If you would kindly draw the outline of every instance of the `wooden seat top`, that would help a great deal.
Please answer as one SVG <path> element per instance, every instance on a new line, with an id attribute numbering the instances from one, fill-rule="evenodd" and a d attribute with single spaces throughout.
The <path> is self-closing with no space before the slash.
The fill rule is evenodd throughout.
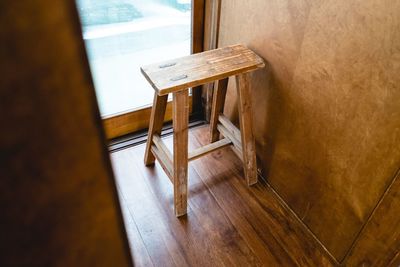
<path id="1" fill-rule="evenodd" d="M 208 51 L 183 57 L 141 67 L 141 71 L 145 77 L 159 95 L 163 95 L 174 92 L 208 83 L 242 73 L 249 72 L 265 66 L 263 60 L 251 50 L 242 45 L 235 45 Z"/>

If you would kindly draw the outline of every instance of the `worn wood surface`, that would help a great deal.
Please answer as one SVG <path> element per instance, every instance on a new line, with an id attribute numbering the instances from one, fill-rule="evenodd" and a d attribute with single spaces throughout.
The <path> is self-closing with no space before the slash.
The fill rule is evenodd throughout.
<path id="1" fill-rule="evenodd" d="M 188 164 L 188 123 L 189 117 L 188 94 L 188 90 L 183 90 L 173 94 L 173 143 L 173 170 L 174 202 L 175 216 L 181 216 L 185 214 L 187 210 Z"/>
<path id="2" fill-rule="evenodd" d="M 353 243 L 377 203 L 392 180 L 400 164 L 400 15 L 400 2 L 388 0 L 373 0 L 325 1 L 253 0 L 247 1 L 222 1 L 219 47 L 237 43 L 245 44 L 268 62 L 268 67 L 251 74 L 252 100 L 255 121 L 254 128 L 258 154 L 263 172 L 271 185 L 337 259 L 342 260 Z M 229 82 L 225 114 L 230 118 L 237 117 L 236 101 L 237 97 L 233 82 Z"/>
<path id="3" fill-rule="evenodd" d="M 200 157 L 217 150 L 224 147 L 231 145 L 232 145 L 232 141 L 231 140 L 227 138 L 224 138 L 220 140 L 213 143 L 211 143 L 195 150 L 190 152 L 189 155 L 189 161 L 194 160 Z"/>
<path id="4" fill-rule="evenodd" d="M 219 124 L 226 128 L 226 130 L 230 133 L 227 135 L 231 136 L 231 138 L 235 144 L 236 143 L 238 146 L 238 148 L 242 149 L 241 140 L 241 135 L 240 131 L 227 117 L 222 114 L 221 114 L 218 119 L 218 121 L 222 124 Z"/>
<path id="5" fill-rule="evenodd" d="M 150 120 L 149 124 L 148 135 L 148 140 L 144 157 L 144 164 L 149 165 L 154 164 L 155 158 L 151 151 L 153 136 L 156 135 L 160 136 L 164 120 L 167 103 L 168 95 L 160 96 L 156 93 L 154 93 L 153 107 L 152 107 Z"/>
<path id="6" fill-rule="evenodd" d="M 154 134 L 152 138 L 153 143 L 154 143 L 151 147 L 151 151 L 165 171 L 167 175 L 170 179 L 173 184 L 173 157 L 170 151 L 165 145 L 162 141 L 160 136 L 158 134 Z M 148 146 L 148 142 L 147 145 L 145 146 Z"/>
<path id="7" fill-rule="evenodd" d="M 188 160 L 195 159 L 210 152 L 231 144 L 236 147 L 235 152 L 237 153 L 241 150 L 240 157 L 243 161 L 246 176 L 249 186 L 257 182 L 257 173 L 254 137 L 252 131 L 252 121 L 250 93 L 250 85 L 248 79 L 247 72 L 255 69 L 264 67 L 262 60 L 249 49 L 241 45 L 236 45 L 176 59 L 165 63 L 159 63 L 142 68 L 142 72 L 148 81 L 156 89 L 149 129 L 149 133 L 145 155 L 145 165 L 152 165 L 155 161 L 156 156 L 162 166 L 174 183 L 175 207 L 175 215 L 180 216 L 186 214 L 187 190 L 187 172 Z M 235 75 L 237 79 L 238 89 L 240 97 L 238 103 L 241 112 L 240 121 L 241 133 L 230 122 L 228 124 L 233 126 L 230 130 L 234 132 L 239 132 L 241 142 L 236 141 L 228 136 L 219 142 L 208 145 L 195 151 L 188 158 L 188 138 L 187 134 L 189 110 L 188 101 L 188 88 L 195 85 L 195 81 L 199 84 L 220 80 L 217 90 L 218 92 L 214 107 L 213 122 L 211 126 L 212 136 L 216 135 L 219 128 L 225 129 L 223 125 L 218 128 L 218 122 L 223 109 L 228 79 L 229 75 Z M 173 92 L 173 112 L 174 144 L 172 165 L 174 170 L 170 169 L 169 153 L 163 146 L 161 140 L 154 146 L 154 135 L 159 136 L 165 111 L 168 93 L 164 92 Z M 155 85 L 163 83 L 167 81 L 163 88 Z M 179 74 L 183 70 L 187 71 L 186 74 Z M 237 150 L 239 142 L 242 147 Z"/>
<path id="8" fill-rule="evenodd" d="M 145 146 L 141 145 L 111 154 L 112 161 L 125 212 L 125 220 L 130 222 L 127 230 L 131 240 L 133 254 L 141 257 L 134 257 L 136 266 L 278 266 L 286 267 L 297 266 L 336 266 L 327 254 L 305 229 L 300 222 L 277 198 L 275 194 L 265 182 L 261 181 L 249 188 L 243 174 L 242 163 L 228 147 L 209 154 L 194 161 L 189 166 L 189 183 L 188 214 L 178 219 L 174 215 L 172 186 L 158 162 L 151 168 L 145 167 L 141 161 Z M 209 131 L 207 125 L 189 131 L 189 148 L 192 150 L 209 143 Z M 169 148 L 173 147 L 173 139 L 172 135 L 164 140 Z"/>
<path id="9" fill-rule="evenodd" d="M 204 52 L 180 58 L 157 63 L 140 68 L 143 74 L 159 95 L 162 95 L 181 90 L 205 84 L 216 80 L 223 79 L 238 73 L 248 72 L 256 69 L 264 67 L 263 60 L 250 50 L 241 45 L 234 45 L 223 48 Z"/>
<path id="10" fill-rule="evenodd" d="M 156 134 L 154 134 L 152 139 L 154 144 L 161 150 L 162 150 L 165 155 L 167 156 L 168 160 L 172 162 L 172 158 L 173 158 L 171 151 L 166 147 L 161 138 L 160 135 Z"/>
<path id="11" fill-rule="evenodd" d="M 174 183 L 174 177 L 173 173 L 174 173 L 173 165 L 172 161 L 165 152 L 155 145 L 152 145 L 151 148 L 151 152 L 160 164 L 166 173 L 171 182 Z"/>
<path id="12" fill-rule="evenodd" d="M 78 16 L 73 1 L 10 1 L 6 0 L 0 2 L 0 93 L 0 252 L 0 266 L 131 266 L 131 262 L 116 190 L 92 82 L 82 40 Z"/>
<path id="13" fill-rule="evenodd" d="M 194 160 L 209 153 L 213 152 L 219 149 L 233 144 L 231 140 L 227 138 L 224 138 L 220 140 L 209 144 L 199 148 L 189 153 L 189 161 Z"/>
<path id="14" fill-rule="evenodd" d="M 240 131 L 241 137 L 243 157 L 244 170 L 246 178 L 248 185 L 254 185 L 257 181 L 257 168 L 256 155 L 255 142 L 253 132 L 253 120 L 252 115 L 251 94 L 250 87 L 249 78 L 248 74 L 240 74 L 236 76 L 237 89 L 238 93 L 238 103 Z"/>
<path id="15" fill-rule="evenodd" d="M 210 142 L 214 142 L 218 140 L 219 138 L 219 133 L 217 129 L 218 120 L 220 115 L 223 113 L 225 102 L 226 92 L 229 78 L 225 78 L 216 82 L 216 84 L 213 95 L 212 102 L 211 114 L 210 123 Z"/>
<path id="16" fill-rule="evenodd" d="M 235 138 L 235 136 L 233 136 L 231 131 L 227 129 L 224 125 L 220 124 L 218 124 L 217 127 L 218 130 L 223 136 L 231 141 L 233 146 L 232 148 L 239 158 L 243 161 L 243 155 L 241 141 Z"/>

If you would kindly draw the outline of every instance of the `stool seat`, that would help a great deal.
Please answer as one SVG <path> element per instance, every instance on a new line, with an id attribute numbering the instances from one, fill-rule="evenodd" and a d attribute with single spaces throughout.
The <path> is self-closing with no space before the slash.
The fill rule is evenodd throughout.
<path id="1" fill-rule="evenodd" d="M 163 95 L 186 89 L 190 87 L 194 87 L 218 80 L 241 73 L 249 72 L 264 67 L 264 63 L 262 59 L 252 51 L 243 45 L 235 45 L 208 51 L 183 57 L 141 67 L 141 72 L 159 95 Z"/>
<path id="2" fill-rule="evenodd" d="M 181 216 L 187 213 L 187 184 L 188 162 L 198 158 L 223 147 L 230 146 L 243 162 L 245 177 L 249 186 L 257 182 L 257 174 L 255 144 L 252 128 L 252 115 L 250 96 L 250 85 L 248 73 L 265 66 L 261 58 L 249 49 L 242 45 L 235 45 L 226 47 L 171 60 L 147 66 L 141 68 L 142 73 L 155 90 L 144 160 L 146 165 L 154 164 L 156 158 L 174 185 L 174 208 L 176 216 Z M 212 82 L 216 82 L 213 97 L 213 103 L 210 122 L 210 143 L 189 153 L 188 150 L 189 88 Z M 238 102 L 240 131 L 223 113 L 224 105 L 229 76 L 236 76 L 236 88 L 238 92 Z M 172 112 L 173 128 L 173 153 L 167 148 L 160 137 L 169 93 L 173 94 Z M 224 136 L 221 140 L 220 135 Z"/>

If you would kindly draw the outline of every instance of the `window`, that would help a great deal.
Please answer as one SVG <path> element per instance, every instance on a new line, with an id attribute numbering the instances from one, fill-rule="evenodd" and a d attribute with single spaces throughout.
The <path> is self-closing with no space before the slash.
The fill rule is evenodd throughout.
<path id="1" fill-rule="evenodd" d="M 82 29 L 100 110 L 102 117 L 107 117 L 143 108 L 150 105 L 153 99 L 154 91 L 140 72 L 140 66 L 159 61 L 191 54 L 191 0 L 76 0 L 81 20 Z"/>

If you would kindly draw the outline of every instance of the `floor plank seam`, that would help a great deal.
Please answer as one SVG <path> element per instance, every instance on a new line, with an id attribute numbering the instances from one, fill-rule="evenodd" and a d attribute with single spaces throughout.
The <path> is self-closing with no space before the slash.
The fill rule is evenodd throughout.
<path id="1" fill-rule="evenodd" d="M 239 186 L 242 186 L 249 194 L 252 200 L 259 205 L 260 208 L 264 210 L 258 199 L 258 198 L 252 191 L 252 187 L 247 187 L 247 184 L 246 184 L 243 176 L 240 172 L 238 173 L 232 170 L 227 170 L 231 172 L 232 172 L 232 176 L 234 176 L 234 178 L 238 179 L 240 183 Z M 278 238 L 277 240 L 276 236 L 268 229 L 265 230 L 269 231 L 270 235 L 276 243 L 280 245 L 280 247 L 284 250 L 286 254 L 293 262 L 296 266 L 300 266 L 297 260 L 293 258 L 287 249 L 285 245 L 283 245 L 281 241 Z M 250 221 L 248 221 L 250 226 L 251 226 L 254 231 L 260 238 L 267 247 L 269 247 L 269 242 L 263 238 L 263 234 L 260 234 L 260 233 Z M 246 205 L 248 208 L 253 214 L 257 215 L 259 214 L 251 208 L 251 205 Z M 237 190 L 235 186 L 234 188 L 235 192 L 238 195 L 242 195 Z M 259 219 L 258 216 L 257 217 L 256 215 L 257 219 Z M 242 178 L 244 181 L 241 181 Z"/>
<path id="2" fill-rule="evenodd" d="M 218 207 L 221 211 L 224 220 L 230 225 L 228 226 L 235 230 L 236 234 L 246 243 L 247 249 L 249 249 L 252 254 L 252 256 L 256 259 L 262 264 L 262 262 L 257 255 L 250 247 L 248 242 L 246 242 L 245 238 L 241 235 L 239 230 L 237 228 L 234 223 L 229 217 L 224 210 L 224 209 L 217 200 L 214 193 L 213 193 L 211 189 L 203 179 L 201 178 L 200 173 L 198 173 L 195 167 L 191 167 L 196 175 L 208 192 L 214 202 Z"/>
<path id="3" fill-rule="evenodd" d="M 242 236 L 240 234 L 236 227 L 224 210 L 222 206 L 220 204 L 215 197 L 215 195 L 210 189 L 201 177 L 201 176 L 193 166 L 193 170 L 199 178 L 204 186 L 208 189 L 207 190 L 212 197 L 214 201 L 220 209 L 221 210 L 224 217 L 226 221 L 228 221 L 231 225 L 241 237 L 244 240 Z M 254 253 L 253 250 L 252 252 Z M 256 256 L 255 253 L 254 255 Z"/>
<path id="4" fill-rule="evenodd" d="M 171 183 L 157 162 L 154 167 L 148 168 L 143 165 L 142 156 L 144 145 L 139 146 L 115 153 L 115 168 L 120 175 L 117 181 L 117 187 L 124 211 L 130 220 L 124 223 L 130 228 L 128 236 L 141 240 L 129 243 L 136 246 L 135 254 L 140 257 L 137 264 L 147 266 L 160 266 L 164 264 L 168 266 L 319 266 L 338 265 L 326 252 L 318 241 L 268 183 L 267 179 L 258 172 L 259 182 L 251 187 L 247 186 L 240 160 L 230 149 L 226 148 L 213 152 L 189 164 L 188 207 L 188 215 L 179 219 L 175 217 L 171 200 L 173 200 Z M 199 127 L 189 132 L 190 148 L 200 147 L 204 143 L 208 143 L 208 127 Z M 172 140 L 171 135 L 166 142 L 170 147 Z"/>
<path id="5" fill-rule="evenodd" d="M 161 206 L 161 204 L 157 204 L 163 211 L 163 220 L 170 221 L 168 215 L 170 212 L 172 215 L 173 211 L 170 206 L 169 204 L 169 209 L 166 209 Z M 148 182 L 145 182 L 147 188 L 149 192 L 151 192 L 152 195 L 159 200 L 156 193 L 153 189 L 149 184 Z M 188 216 L 191 215 L 195 215 L 195 212 L 193 212 L 193 204 L 190 203 L 190 199 L 189 197 L 188 205 L 189 209 Z M 158 177 L 161 179 L 165 178 L 166 180 L 169 177 Z M 191 247 L 195 247 L 195 245 L 196 244 L 192 243 Z M 201 225 L 202 224 L 198 223 L 200 228 L 201 227 L 204 229 Z M 178 241 L 179 239 L 180 238 L 176 238 L 175 234 L 174 236 Z M 145 174 L 143 174 L 143 170 L 141 170 L 142 173 L 145 177 Z M 174 219 L 179 220 L 178 218 L 174 218 Z M 189 261 L 186 259 L 187 262 L 191 262 Z M 154 166 L 153 168 L 158 168 Z M 181 247 L 180 241 L 179 244 Z M 157 162 L 155 163 L 159 165 Z M 162 167 L 160 166 L 159 166 L 160 168 Z M 161 175 L 164 176 L 164 174 Z M 182 251 L 184 251 L 183 248 Z"/>
<path id="6" fill-rule="evenodd" d="M 262 260 L 258 257 L 257 253 L 254 250 L 251 245 L 238 229 L 235 224 L 230 217 L 226 212 L 224 208 L 221 206 L 220 202 L 213 191 L 211 190 L 210 189 L 209 185 L 202 180 L 203 182 L 219 207 L 220 207 L 224 214 L 224 215 L 228 221 L 229 221 L 232 226 L 241 237 L 247 245 L 248 247 L 261 264 L 263 264 Z M 200 175 L 195 168 L 194 168 L 197 174 L 201 177 Z M 249 222 L 249 224 L 253 229 L 253 227 Z M 248 222 L 247 219 L 246 221 Z"/>
<path id="7" fill-rule="evenodd" d="M 245 191 L 248 187 L 244 178 L 244 174 L 240 170 L 242 170 L 242 166 L 237 166 L 234 164 L 236 170 L 240 171 L 235 172 L 230 169 L 223 168 L 225 171 L 226 176 L 233 177 L 231 178 L 239 180 L 240 184 L 245 187 Z M 232 224 L 251 250 L 262 264 L 262 259 L 259 258 L 258 253 L 254 250 L 252 246 L 236 227 L 234 223 L 228 214 L 226 214 L 225 209 L 222 208 L 223 212 L 224 212 L 231 223 Z M 221 206 L 218 199 L 211 188 L 205 183 L 210 192 L 220 207 Z M 287 257 L 291 259 L 292 263 L 295 264 L 295 262 L 292 257 L 288 254 L 286 249 L 282 247 L 281 243 L 278 243 L 282 250 L 285 251 Z M 258 235 L 261 241 L 265 246 L 269 247 L 268 245 L 262 236 L 263 235 Z M 257 233 L 259 232 L 255 230 L 254 225 L 246 219 L 248 225 Z M 200 147 L 203 143 L 194 135 L 194 141 L 195 139 Z M 234 193 L 240 197 L 240 194 L 234 186 Z M 272 255 L 278 263 L 282 259 L 276 257 L 272 253 Z M 229 150 L 237 159 L 239 161 L 241 161 L 234 152 Z M 276 238 L 272 235 L 271 236 L 276 242 Z M 208 157 L 213 155 L 212 152 Z M 270 252 L 272 250 L 269 248 Z"/>
<path id="8" fill-rule="evenodd" d="M 169 214 L 173 214 L 173 210 L 171 205 L 169 205 L 169 209 L 168 210 L 164 208 L 163 208 L 160 203 L 159 207 L 163 210 L 164 220 L 166 220 L 170 222 L 173 220 L 178 220 L 179 222 L 179 218 L 174 217 L 171 219 L 169 218 Z M 193 204 L 191 202 L 189 196 L 188 207 L 189 207 L 187 216 L 190 216 L 195 215 Z M 150 185 L 148 181 L 145 182 L 145 183 L 149 191 L 157 198 L 159 197 Z M 158 177 L 161 179 L 165 179 L 169 181 L 168 177 L 162 172 L 161 176 L 165 176 L 166 177 Z M 189 243 L 191 243 L 191 247 L 195 248 L 196 244 L 192 242 Z M 204 229 L 200 223 L 198 223 L 199 227 L 203 228 Z M 160 164 L 157 162 L 155 163 L 161 168 Z M 181 242 L 178 242 L 181 247 L 183 247 L 182 246 Z M 190 195 L 189 189 L 190 187 L 188 189 L 188 195 Z M 172 199 L 168 199 L 169 201 L 173 200 L 173 197 Z M 170 183 L 169 185 L 170 187 L 172 185 Z M 177 241 L 180 238 L 176 238 Z M 155 166 L 152 168 L 156 168 Z M 172 191 L 172 187 L 171 187 L 171 191 Z M 189 261 L 187 260 L 187 262 L 191 262 Z M 174 237 L 176 237 L 175 234 Z M 181 250 L 184 251 L 184 249 Z"/>
<path id="9" fill-rule="evenodd" d="M 236 164 L 232 164 L 235 166 L 234 170 L 225 168 L 226 173 L 228 173 L 228 176 L 233 176 L 233 179 L 237 179 L 239 182 L 239 186 L 243 187 L 245 191 L 247 191 L 250 197 L 260 208 L 264 210 L 257 196 L 253 193 L 254 185 L 252 187 L 248 187 L 245 181 L 244 176 L 242 173 L 242 166 L 237 166 Z M 269 231 L 270 235 L 274 240 L 286 253 L 289 258 L 298 266 L 300 266 L 297 260 L 293 258 L 287 249 L 281 242 L 272 232 L 267 229 Z M 262 234 L 258 231 L 250 221 L 248 221 L 248 222 L 251 227 L 257 234 L 261 239 L 266 246 L 268 246 L 268 242 L 264 239 Z M 249 205 L 245 205 L 251 210 L 253 214 L 257 214 Z M 238 192 L 236 187 L 234 187 L 235 193 L 240 196 L 240 192 Z M 236 153 L 231 152 L 233 153 L 235 157 L 237 157 Z"/>
<path id="10" fill-rule="evenodd" d="M 169 255 L 171 260 L 173 261 L 175 266 L 182 266 L 178 263 L 177 263 L 173 252 L 168 248 L 170 247 L 166 246 L 168 254 Z M 146 179 L 143 180 L 144 185 L 150 193 L 151 194 L 157 198 L 157 197 L 153 192 L 153 190 L 149 189 L 149 186 L 146 180 Z M 165 213 L 163 212 L 160 214 L 163 216 L 163 220 L 161 220 L 163 223 L 164 228 L 168 229 L 169 228 L 167 224 L 163 222 L 168 221 L 168 217 L 165 221 Z M 157 206 L 157 210 L 158 210 L 165 211 L 159 201 L 155 201 L 155 205 Z M 135 157 L 135 154 L 134 157 L 133 163 L 137 166 L 138 162 L 141 162 L 141 160 Z M 141 167 L 139 169 L 143 177 L 147 176 L 142 172 L 144 171 Z M 168 243 L 168 239 L 167 241 L 163 235 L 162 240 L 163 238 L 163 243 L 166 244 Z M 177 242 L 175 243 L 179 245 L 180 251 L 183 251 L 182 247 L 180 243 Z M 152 262 L 154 262 L 153 258 L 151 253 L 149 253 L 149 256 Z M 148 250 L 148 245 L 146 241 L 144 241 L 147 252 Z M 154 263 L 154 267 L 158 265 Z M 139 229 L 139 233 L 141 234 L 141 232 Z M 171 231 L 167 233 L 171 234 Z M 185 261 L 187 262 L 187 260 L 185 257 Z M 136 221 L 135 217 L 133 220 Z M 133 211 L 130 212 L 134 213 Z"/>
<path id="11" fill-rule="evenodd" d="M 273 238 L 280 246 L 292 260 L 295 264 L 296 262 L 298 266 L 301 266 L 301 262 L 290 256 L 291 255 L 289 251 L 283 243 L 278 239 L 276 237 L 271 231 L 270 233 Z M 241 166 L 236 165 L 238 164 L 233 164 L 234 168 L 235 167 L 234 171 L 230 169 L 226 171 L 232 171 L 234 176 L 238 176 L 236 177 L 239 178 L 243 176 L 241 172 Z M 260 208 L 264 210 L 258 198 L 254 193 L 250 187 L 248 191 L 250 193 L 253 199 L 257 202 L 260 207 Z M 265 181 L 265 184 L 268 185 L 268 189 L 272 189 L 271 188 L 265 178 L 261 175 L 258 175 L 263 178 L 261 180 Z M 322 248 L 321 249 L 319 243 L 316 248 L 322 253 L 326 255 Z M 278 201 L 281 207 L 287 210 L 287 207 L 284 205 L 282 205 L 281 201 Z M 301 228 L 305 228 L 302 222 L 301 224 Z M 295 221 L 299 222 L 297 217 Z M 241 180 L 241 184 L 243 187 L 243 183 Z M 315 237 L 311 236 L 310 239 Z M 291 214 L 294 212 L 288 212 Z M 237 157 L 236 154 L 235 157 Z M 251 226 L 254 228 L 252 225 Z"/>
<path id="12" fill-rule="evenodd" d="M 315 242 L 317 245 L 317 249 L 322 253 L 328 257 L 332 262 L 332 264 L 336 264 L 336 265 L 340 264 L 327 250 L 318 239 L 314 234 L 308 227 L 308 226 L 303 223 L 297 215 L 287 204 L 273 188 L 268 182 L 266 178 L 262 175 L 261 170 L 258 174 L 258 175 L 264 183 L 262 185 L 272 192 L 275 197 L 282 208 L 284 209 L 295 218 L 296 221 L 301 227 L 310 237 L 310 242 Z M 235 170 L 238 176 L 242 176 L 241 173 L 241 166 L 234 164 L 235 168 Z M 250 189 L 250 191 L 254 199 L 256 199 L 260 204 L 261 208 L 265 205 L 260 203 L 258 199 Z M 276 240 L 282 247 L 286 251 L 288 250 L 283 246 L 279 240 Z M 236 157 L 234 153 L 232 154 Z"/>
<path id="13" fill-rule="evenodd" d="M 128 202 L 126 198 L 121 189 L 120 184 L 116 180 L 117 191 L 120 197 L 121 198 L 122 198 L 125 204 L 126 208 L 137 231 L 137 232 L 139 235 L 149 258 L 153 266 L 155 266 L 155 265 L 150 255 L 150 253 L 148 250 L 148 249 L 143 240 L 144 240 L 141 232 L 138 227 L 134 217 L 130 208 L 129 207 Z M 131 252 L 133 249 L 134 248 L 131 248 Z"/>
<path id="14" fill-rule="evenodd" d="M 271 236 L 277 244 L 279 244 L 281 248 L 285 251 L 287 255 L 297 266 L 301 266 L 297 259 L 292 257 L 290 251 L 288 250 L 286 245 L 282 243 L 282 241 L 276 237 L 276 236 L 273 232 L 268 229 L 267 229 L 269 232 Z M 250 196 L 257 204 L 261 209 L 265 211 L 264 206 L 261 202 L 257 196 L 253 191 L 257 185 L 253 185 L 255 186 L 249 188 L 245 186 L 245 190 L 247 189 L 248 192 Z M 239 169 L 235 168 L 235 170 L 231 170 L 234 176 L 241 177 L 242 175 Z M 258 233 L 260 232 L 251 224 L 254 230 L 261 238 L 264 242 L 265 243 L 269 243 L 261 237 L 264 235 Z M 250 208 L 252 207 L 250 206 L 248 208 L 252 210 L 254 214 L 258 214 L 257 212 Z M 241 181 L 240 185 L 244 187 L 245 183 Z M 259 180 L 258 185 L 260 185 L 261 181 L 260 182 Z M 238 167 L 238 166 L 235 165 L 235 167 Z M 269 214 L 268 212 L 265 213 Z"/>
<path id="15" fill-rule="evenodd" d="M 161 202 L 156 200 L 156 204 L 158 207 L 162 212 L 161 213 L 163 217 L 163 221 L 169 222 L 171 221 L 168 216 L 168 213 L 173 213 L 173 210 L 168 210 L 163 207 L 160 203 Z M 152 187 L 148 184 L 148 181 L 145 181 L 144 183 L 148 191 L 158 200 L 158 196 L 154 191 Z M 174 231 L 169 232 L 174 238 L 177 242 L 175 242 L 179 245 L 181 252 L 186 251 L 182 248 L 182 244 L 178 241 L 180 239 L 175 235 Z M 186 262 L 190 266 L 189 262 L 190 262 L 187 257 L 186 253 L 183 254 L 183 255 Z M 181 266 L 175 260 L 175 258 L 171 256 L 172 260 L 174 260 L 176 266 Z M 168 228 L 168 224 L 166 224 L 165 227 Z M 144 175 L 142 170 L 142 176 L 146 176 Z M 164 178 L 168 180 L 168 176 Z M 194 244 L 192 244 L 191 247 L 194 247 Z M 161 179 L 165 177 L 161 177 L 160 177 Z M 153 167 L 150 168 L 154 168 L 154 165 Z M 156 164 L 158 164 L 157 161 Z M 164 172 L 163 175 L 164 176 Z"/>

